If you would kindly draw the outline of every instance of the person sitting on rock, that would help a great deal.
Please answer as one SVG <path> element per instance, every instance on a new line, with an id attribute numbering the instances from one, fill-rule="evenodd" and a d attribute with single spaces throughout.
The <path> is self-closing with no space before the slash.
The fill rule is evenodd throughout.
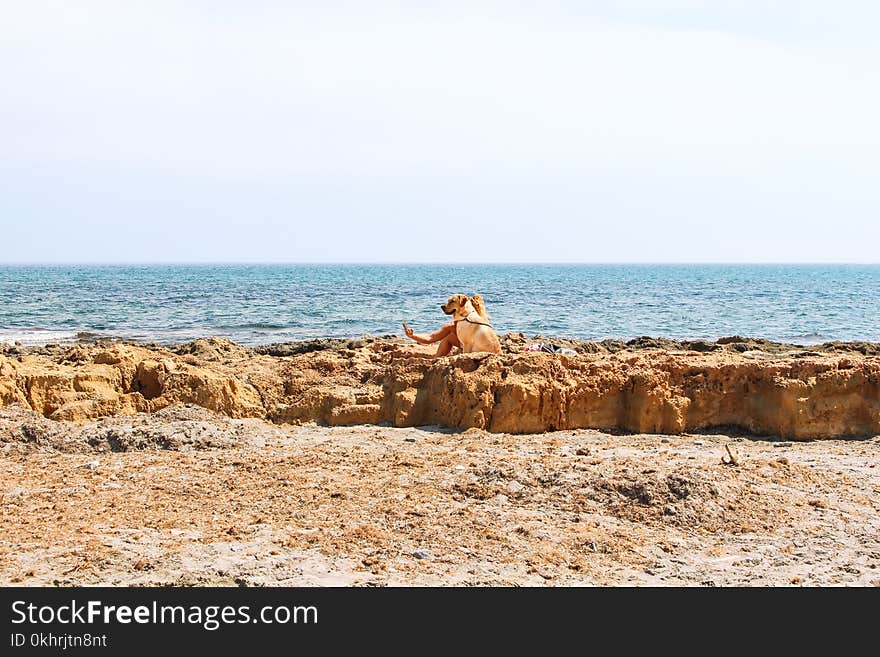
<path id="1" fill-rule="evenodd" d="M 433 357 L 439 358 L 450 354 L 454 348 L 461 350 L 461 345 L 456 332 L 455 322 L 451 322 L 442 326 L 440 329 L 428 335 L 424 335 L 416 334 L 413 329 L 409 327 L 403 321 L 403 326 L 406 336 L 421 344 L 429 344 L 440 343 Z"/>
<path id="2" fill-rule="evenodd" d="M 452 349 L 458 349 L 457 354 L 463 351 L 456 329 L 456 325 L 454 321 L 444 325 L 436 331 L 427 335 L 416 334 L 413 329 L 407 326 L 406 322 L 402 323 L 406 336 L 423 345 L 439 343 L 437 350 L 434 355 L 435 359 L 452 354 Z M 482 295 L 477 294 L 469 298 L 475 310 L 484 319 L 488 320 L 488 316 Z"/>

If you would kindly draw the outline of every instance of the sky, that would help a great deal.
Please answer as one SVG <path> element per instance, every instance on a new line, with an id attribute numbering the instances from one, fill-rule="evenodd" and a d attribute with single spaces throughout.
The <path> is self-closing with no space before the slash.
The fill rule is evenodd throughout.
<path id="1" fill-rule="evenodd" d="M 622 0 L 613 3 L 585 1 L 304 2 L 0 0 L 0 262 L 880 262 L 880 42 L 876 38 L 880 4 L 874 2 Z"/>

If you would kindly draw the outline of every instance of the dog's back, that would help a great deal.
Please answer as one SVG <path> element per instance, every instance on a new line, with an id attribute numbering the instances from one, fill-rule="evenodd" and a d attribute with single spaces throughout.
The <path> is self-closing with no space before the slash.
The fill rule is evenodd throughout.
<path id="1" fill-rule="evenodd" d="M 462 347 L 463 353 L 484 352 L 501 354 L 501 347 L 499 338 L 489 323 L 489 317 L 483 299 L 481 295 L 474 295 L 465 306 L 464 311 L 473 311 L 456 322 L 456 332 Z"/>
<path id="2" fill-rule="evenodd" d="M 491 326 L 476 326 L 477 330 L 473 338 L 472 347 L 472 352 L 486 352 L 498 354 L 502 354 L 500 341 L 497 335 Z"/>

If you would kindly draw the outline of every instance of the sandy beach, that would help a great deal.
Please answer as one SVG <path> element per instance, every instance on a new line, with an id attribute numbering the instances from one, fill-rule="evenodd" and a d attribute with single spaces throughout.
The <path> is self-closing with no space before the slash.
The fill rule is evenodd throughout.
<path id="1" fill-rule="evenodd" d="M 522 354 L 523 335 L 507 335 L 502 356 L 458 356 L 435 361 L 424 357 L 429 350 L 395 338 L 307 342 L 248 349 L 225 340 L 208 339 L 171 347 L 111 341 L 26 348 L 6 347 L 0 353 L 0 496 L 0 580 L 2 584 L 277 585 L 880 585 L 880 394 L 880 360 L 877 344 L 839 343 L 807 348 L 743 339 L 688 343 L 643 339 L 628 344 L 567 342 L 579 355 Z"/>

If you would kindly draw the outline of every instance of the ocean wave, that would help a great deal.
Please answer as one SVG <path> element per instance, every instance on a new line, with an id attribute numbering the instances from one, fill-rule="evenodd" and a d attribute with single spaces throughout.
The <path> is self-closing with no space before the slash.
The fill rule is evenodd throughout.
<path id="1" fill-rule="evenodd" d="M 247 323 L 224 325 L 220 325 L 215 328 L 226 331 L 231 330 L 245 330 L 249 329 L 270 330 L 280 330 L 296 328 L 302 325 L 296 321 L 289 324 L 274 323 L 268 322 L 250 322 L 252 323 Z"/>
<path id="2" fill-rule="evenodd" d="M 740 335 L 808 345 L 834 340 L 880 341 L 876 305 L 880 292 L 880 267 L 801 266 L 655 265 L 399 265 L 265 265 L 206 265 L 202 266 L 0 267 L 0 341 L 32 344 L 79 339 L 76 332 L 87 331 L 101 338 L 121 338 L 168 343 L 215 335 L 247 344 L 326 337 L 356 337 L 365 333 L 400 333 L 403 319 L 420 332 L 429 332 L 449 321 L 438 306 L 453 292 L 481 292 L 486 299 L 496 331 L 580 338 L 605 336 L 617 339 L 643 336 L 696 339 Z"/>
<path id="3" fill-rule="evenodd" d="M 821 334 L 813 333 L 807 333 L 788 336 L 784 336 L 780 341 L 798 345 L 813 345 L 833 341 L 833 337 Z"/>
<path id="4" fill-rule="evenodd" d="M 77 332 L 68 330 L 55 330 L 38 327 L 28 328 L 0 329 L 0 344 L 13 345 L 17 343 L 27 346 L 31 346 L 42 345 L 55 342 L 64 342 L 76 340 Z"/>

